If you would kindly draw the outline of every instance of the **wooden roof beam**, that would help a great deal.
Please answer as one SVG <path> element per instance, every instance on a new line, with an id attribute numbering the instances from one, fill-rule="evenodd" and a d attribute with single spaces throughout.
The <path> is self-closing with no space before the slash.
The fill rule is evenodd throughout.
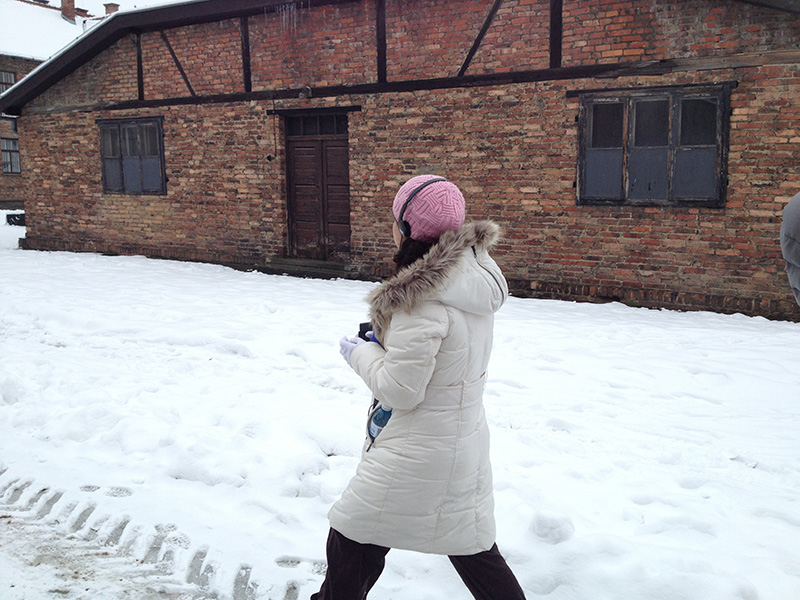
<path id="1" fill-rule="evenodd" d="M 791 13 L 800 15 L 800 0 L 739 0 L 739 1 L 750 4 L 763 7 L 775 9 Z"/>
<path id="2" fill-rule="evenodd" d="M 472 45 L 457 75 L 459 77 L 463 77 L 465 74 L 479 48 L 482 41 L 489 29 L 503 1 L 504 0 L 495 0 L 487 15 L 483 25 Z"/>

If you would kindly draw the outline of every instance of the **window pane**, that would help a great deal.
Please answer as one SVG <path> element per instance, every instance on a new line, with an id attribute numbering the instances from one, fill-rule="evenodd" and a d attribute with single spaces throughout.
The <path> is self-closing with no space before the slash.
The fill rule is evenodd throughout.
<path id="1" fill-rule="evenodd" d="M 303 135 L 318 135 L 318 120 L 316 116 L 311 116 L 307 117 L 303 117 Z"/>
<path id="2" fill-rule="evenodd" d="M 681 104 L 681 132 L 680 141 L 681 145 L 688 146 L 716 145 L 717 123 L 717 104 L 715 100 L 707 99 L 684 99 Z"/>
<path id="3" fill-rule="evenodd" d="M 144 158 L 141 163 L 142 173 L 142 182 L 143 190 L 152 192 L 161 190 L 161 185 L 160 162 L 157 158 Z"/>
<path id="4" fill-rule="evenodd" d="M 623 139 L 623 125 L 624 105 L 621 103 L 599 103 L 591 105 L 591 138 L 589 147 L 594 148 L 621 148 Z"/>
<path id="5" fill-rule="evenodd" d="M 140 159 L 137 157 L 123 158 L 123 169 L 124 191 L 130 193 L 142 193 L 142 187 L 140 166 Z"/>
<path id="6" fill-rule="evenodd" d="M 589 149 L 586 153 L 584 173 L 583 196 L 587 198 L 602 199 L 623 199 L 622 175 L 623 169 L 623 154 L 621 149 Z"/>
<path id="7" fill-rule="evenodd" d="M 15 82 L 15 74 L 10 72 L 0 71 L 0 93 L 1 93 L 9 89 Z"/>
<path id="8" fill-rule="evenodd" d="M 650 101 L 639 101 L 635 103 L 635 124 L 634 145 L 638 147 L 662 147 L 668 145 L 669 135 L 669 99 Z"/>
<path id="9" fill-rule="evenodd" d="M 673 190 L 675 198 L 692 199 L 714 199 L 717 195 L 717 182 L 716 169 L 717 151 L 715 146 L 714 148 L 682 148 L 676 152 L 673 180 Z"/>
<path id="10" fill-rule="evenodd" d="M 140 152 L 141 156 L 146 156 L 151 157 L 159 155 L 158 133 L 158 129 L 156 125 L 144 125 L 140 127 L 140 137 L 141 145 Z"/>
<path id="11" fill-rule="evenodd" d="M 142 178 L 142 183 L 143 191 L 156 192 L 161 192 L 161 165 L 159 157 L 148 157 L 141 160 Z"/>
<path id="12" fill-rule="evenodd" d="M 348 118 L 346 114 L 344 115 L 336 115 L 336 132 L 339 134 L 348 134 Z"/>
<path id="13" fill-rule="evenodd" d="M 103 175 L 104 191 L 123 191 L 123 185 L 121 169 L 121 161 L 117 158 L 104 158 L 102 161 Z"/>
<path id="14" fill-rule="evenodd" d="M 298 136 L 302 135 L 302 121 L 300 117 L 289 117 L 286 119 L 287 131 L 287 135 L 292 136 Z"/>
<path id="15" fill-rule="evenodd" d="M 325 115 L 320 117 L 321 134 L 326 135 L 332 135 L 336 133 L 335 120 L 335 115 Z"/>
<path id="16" fill-rule="evenodd" d="M 647 148 L 632 151 L 629 158 L 629 198 L 637 200 L 665 200 L 668 196 L 668 185 L 669 173 L 668 169 L 669 153 L 668 148 Z"/>
<path id="17" fill-rule="evenodd" d="M 103 127 L 101 130 L 101 156 L 106 158 L 119 157 L 119 131 L 117 127 Z"/>
<path id="18" fill-rule="evenodd" d="M 138 127 L 134 125 L 132 126 L 124 126 L 122 129 L 122 152 L 124 157 L 139 156 L 138 141 Z"/>

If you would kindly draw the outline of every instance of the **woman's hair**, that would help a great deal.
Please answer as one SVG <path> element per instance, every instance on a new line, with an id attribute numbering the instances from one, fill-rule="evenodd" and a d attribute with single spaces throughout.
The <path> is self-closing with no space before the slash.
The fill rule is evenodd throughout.
<path id="1" fill-rule="evenodd" d="M 422 241 L 409 238 L 405 238 L 402 242 L 397 252 L 393 258 L 396 265 L 396 273 L 404 268 L 409 266 L 425 255 L 434 245 L 438 243 L 438 238 L 431 241 Z"/>

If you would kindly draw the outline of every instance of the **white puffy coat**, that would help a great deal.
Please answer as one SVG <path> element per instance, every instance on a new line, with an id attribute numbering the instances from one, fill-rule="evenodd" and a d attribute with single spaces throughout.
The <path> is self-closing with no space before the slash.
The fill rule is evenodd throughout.
<path id="1" fill-rule="evenodd" d="M 439 554 L 468 555 L 490 549 L 495 540 L 494 506 L 489 451 L 489 434 L 481 401 L 492 344 L 494 314 L 509 296 L 506 281 L 488 251 L 500 237 L 498 225 L 486 221 L 465 224 L 460 230 L 445 233 L 427 255 L 374 290 L 368 297 L 372 325 L 383 344 L 366 343 L 354 348 L 350 363 L 379 401 L 394 408 L 392 417 L 373 445 L 364 452 L 355 476 L 329 513 L 331 527 L 358 542 Z"/>

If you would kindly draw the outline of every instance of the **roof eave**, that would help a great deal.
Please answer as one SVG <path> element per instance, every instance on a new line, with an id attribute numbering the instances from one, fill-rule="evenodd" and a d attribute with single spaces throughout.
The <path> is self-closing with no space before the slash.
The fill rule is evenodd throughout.
<path id="1" fill-rule="evenodd" d="M 738 0 L 741 2 L 763 7 L 775 9 L 794 14 L 800 15 L 800 0 Z"/>

